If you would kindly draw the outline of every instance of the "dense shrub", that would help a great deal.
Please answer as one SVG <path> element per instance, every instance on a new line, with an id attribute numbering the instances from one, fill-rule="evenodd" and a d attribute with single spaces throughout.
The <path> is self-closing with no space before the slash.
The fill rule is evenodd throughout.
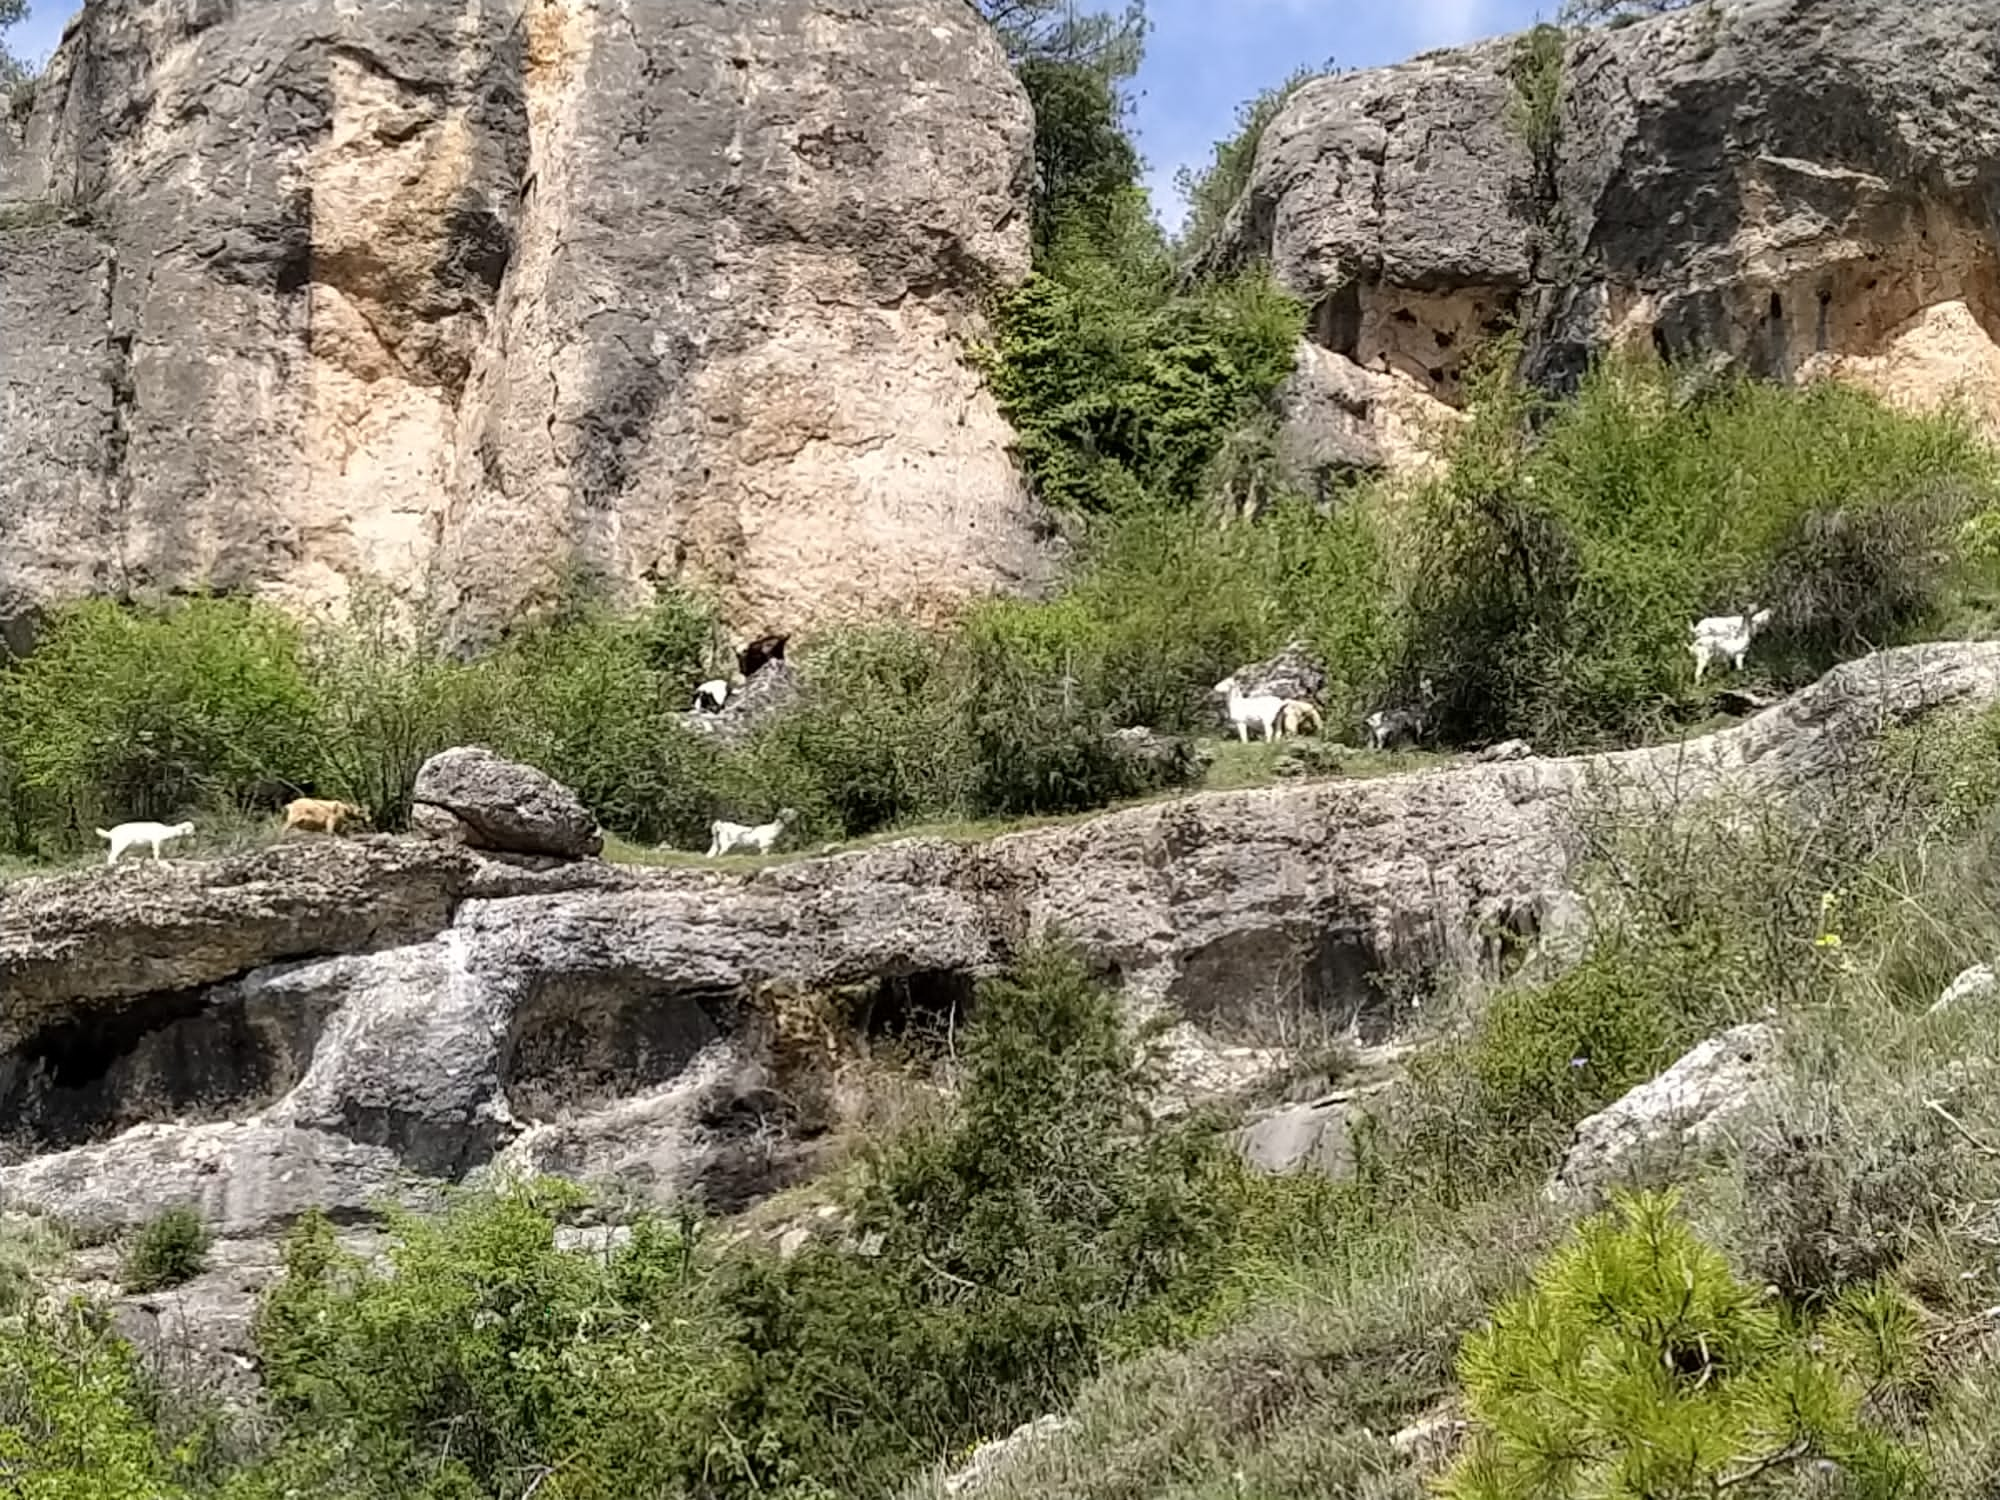
<path id="1" fill-rule="evenodd" d="M 1044 501 L 1063 510 L 1120 512 L 1200 501 L 1209 467 L 1235 427 L 1255 414 L 1289 373 L 1304 320 L 1301 308 L 1256 272 L 1177 295 L 1168 290 L 1170 271 L 1162 254 L 1150 268 L 1086 263 L 1061 275 L 1039 274 L 1003 302 L 989 368 L 995 394 L 1019 434 L 1019 456 Z"/>
<path id="2" fill-rule="evenodd" d="M 234 598 L 191 598 L 152 612 L 133 611 L 104 600 L 82 602 L 55 613 L 34 655 L 0 672 L 0 748 L 46 842 L 82 841 L 94 824 L 146 818 L 170 820 L 196 804 L 233 801 L 261 779 L 310 777 L 318 753 L 314 696 L 301 667 L 299 629 L 275 610 Z"/>
<path id="3" fill-rule="evenodd" d="M 191 1207 L 176 1207 L 162 1212 L 141 1227 L 128 1248 L 120 1274 L 127 1291 L 144 1292 L 175 1286 L 200 1275 L 205 1266 L 211 1238 L 198 1211 Z"/>
<path id="4" fill-rule="evenodd" d="M 1521 734 L 1552 746 L 1635 738 L 1706 712 L 1692 684 L 1686 629 L 1699 616 L 1771 605 L 1791 639 L 1776 644 L 1790 686 L 1823 670 L 1860 639 L 1893 645 L 1939 610 L 1955 573 L 1953 539 L 1967 516 L 1995 493 L 1994 455 L 1961 416 L 1914 417 L 1892 412 L 1865 395 L 1827 383 L 1796 391 L 1742 380 L 1696 400 L 1683 399 L 1671 371 L 1640 357 L 1609 359 L 1586 380 L 1574 401 L 1548 409 L 1510 382 L 1511 348 L 1504 342 L 1491 349 L 1471 380 L 1473 418 L 1454 440 L 1451 469 L 1422 494 L 1407 676 L 1427 672 L 1438 685 L 1443 733 L 1462 741 Z"/>
<path id="5" fill-rule="evenodd" d="M 188 1493 L 177 1481 L 176 1464 L 152 1423 L 145 1387 L 128 1346 L 110 1332 L 106 1318 L 85 1304 L 73 1303 L 52 1312 L 32 1311 L 0 1330 L 0 1492 L 31 1500 L 183 1500 Z"/>
<path id="6" fill-rule="evenodd" d="M 1876 1497 L 1924 1494 L 1919 1456 L 1869 1424 L 1863 1402 L 1881 1386 L 1910 1378 L 1920 1358 L 1922 1325 L 1915 1306 L 1889 1288 L 1852 1296 L 1819 1328 L 1803 1325 L 1733 1274 L 1721 1254 L 1698 1239 L 1678 1214 L 1673 1196 L 1622 1199 L 1614 1211 L 1586 1221 L 1537 1273 L 1533 1287 L 1497 1308 L 1490 1324 L 1467 1339 L 1460 1365 L 1474 1432 L 1441 1490 L 1456 1500 L 1509 1500 L 1513 1497 L 1695 1497 L 1731 1490 L 1765 1494 L 1790 1473 L 1824 1457 L 1839 1465 L 1848 1495 Z"/>

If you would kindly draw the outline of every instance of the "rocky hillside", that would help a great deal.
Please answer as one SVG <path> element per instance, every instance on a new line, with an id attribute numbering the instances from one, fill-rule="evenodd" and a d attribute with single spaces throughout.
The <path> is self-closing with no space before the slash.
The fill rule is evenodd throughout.
<path id="1" fill-rule="evenodd" d="M 1224 261 L 1268 259 L 1281 283 L 1313 305 L 1310 340 L 1291 394 L 1298 442 L 1308 463 L 1368 468 L 1410 456 L 1413 413 L 1456 402 L 1467 355 L 1509 318 L 1526 328 L 1531 376 L 1560 390 L 1605 346 L 1637 341 L 1675 358 L 1711 359 L 1766 377 L 1846 376 L 1891 399 L 1929 405 L 1963 388 L 1978 411 L 2000 426 L 2000 243 L 1992 208 L 2000 188 L 2000 145 L 1990 124 L 2000 100 L 2000 40 L 1987 7 L 1967 0 L 1893 7 L 1862 0 L 1730 0 L 1627 26 L 1512 38 L 1313 82 L 1297 92 L 1263 134 L 1251 186 L 1212 253 Z"/>
<path id="2" fill-rule="evenodd" d="M 1775 806 L 1807 797 L 1885 725 L 2000 696 L 2000 644 L 1915 647 L 1847 664 L 1802 695 L 1710 738 L 1654 749 L 1199 795 L 973 845 L 925 837 L 743 873 L 496 859 L 459 846 L 393 838 L 287 845 L 215 862 L 135 863 L 0 886 L 0 1197 L 100 1236 L 130 1230 L 172 1204 L 195 1204 L 225 1238 L 224 1281 L 271 1264 L 272 1236 L 310 1206 L 362 1224 L 385 1195 L 430 1201 L 437 1188 L 500 1165 L 614 1183 L 641 1197 L 740 1207 L 807 1172 L 849 1105 L 838 1079 L 858 1040 L 915 1012 L 951 1020 L 1033 932 L 1060 931 L 1120 987 L 1136 1013 L 1173 1012 L 1181 1088 L 1227 1094 L 1282 1061 L 1283 1026 L 1304 1011 L 1373 1042 L 1396 1037 L 1411 1019 L 1390 1002 L 1423 976 L 1475 970 L 1526 938 L 1559 963 L 1582 918 L 1575 894 L 1582 818 L 1624 804 L 1654 819 L 1697 798 L 1741 794 Z"/>
<path id="3" fill-rule="evenodd" d="M 39 84 L 0 123 L 0 348 L 0 620 L 19 644 L 35 606 L 89 592 L 128 596 L 206 584 L 314 607 L 372 576 L 478 630 L 547 593 L 571 563 L 599 570 L 629 594 L 671 577 L 713 588 L 746 629 L 787 629 L 897 601 L 920 611 L 1040 575 L 1038 530 L 1007 455 L 1008 428 L 962 356 L 985 291 L 1025 276 L 1032 113 L 994 38 L 961 0 L 901 0 L 858 8 L 819 0 L 719 0 L 645 7 L 428 0 L 390 7 L 276 0 L 189 6 L 176 0 L 89 0 Z"/>

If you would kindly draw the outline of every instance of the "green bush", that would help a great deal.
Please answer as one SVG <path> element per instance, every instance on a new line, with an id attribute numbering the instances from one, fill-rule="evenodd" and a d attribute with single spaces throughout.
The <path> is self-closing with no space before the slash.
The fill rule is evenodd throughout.
<path id="1" fill-rule="evenodd" d="M 26 1500 L 185 1500 L 189 1493 L 178 1481 L 176 1457 L 185 1461 L 192 1453 L 169 1454 L 153 1425 L 147 1392 L 128 1346 L 109 1331 L 106 1317 L 86 1303 L 75 1302 L 51 1312 L 30 1312 L 0 1332 L 0 1491 Z"/>
<path id="2" fill-rule="evenodd" d="M 1995 493 L 1995 455 L 1960 415 L 1904 416 L 1855 391 L 1824 382 L 1798 391 L 1741 380 L 1696 401 L 1684 399 L 1670 370 L 1637 356 L 1604 361 L 1570 403 L 1546 408 L 1510 382 L 1512 343 L 1492 347 L 1470 379 L 1472 419 L 1454 440 L 1451 469 L 1421 495 L 1406 677 L 1428 673 L 1438 686 L 1440 731 L 1459 742 L 1522 735 L 1551 748 L 1636 739 L 1706 715 L 1706 697 L 1693 689 L 1686 631 L 1694 619 L 1762 603 L 1793 623 L 1789 636 L 1753 652 L 1752 671 L 1771 658 L 1784 665 L 1781 687 L 1809 681 L 1856 641 L 1837 621 L 1857 619 L 1877 646 L 1895 644 L 1939 609 L 1958 566 L 1950 561 L 1960 523 Z"/>
<path id="3" fill-rule="evenodd" d="M 1291 369 L 1304 311 L 1257 272 L 1173 296 L 1163 259 L 1154 270 L 1088 265 L 1063 278 L 1039 274 L 1003 301 L 989 375 L 996 395 L 1019 435 L 1019 456 L 1044 501 L 1059 509 L 1112 512 L 1190 504 L 1205 498 L 1203 480 L 1233 430 L 1257 414 Z"/>
<path id="4" fill-rule="evenodd" d="M 406 826 L 414 784 L 424 761 L 442 749 L 480 741 L 491 726 L 497 697 L 490 678 L 477 664 L 448 655 L 423 621 L 408 629 L 398 620 L 394 601 L 376 589 L 360 589 L 352 597 L 346 618 L 314 629 L 304 644 L 304 671 L 315 697 L 319 730 L 317 791 L 367 808 L 376 827 L 393 832 Z"/>
<path id="5" fill-rule="evenodd" d="M 948 637 L 927 635 L 906 624 L 840 631 L 817 643 L 800 661 L 806 706 L 775 723 L 757 742 L 756 756 L 776 756 L 799 765 L 817 786 L 834 831 L 852 838 L 925 818 L 955 814 L 969 805 L 974 776 L 963 665 Z"/>
<path id="6" fill-rule="evenodd" d="M 1772 1495 L 1786 1476 L 1823 1457 L 1839 1465 L 1848 1495 L 1890 1497 L 1924 1494 L 1919 1455 L 1869 1425 L 1863 1403 L 1880 1386 L 1908 1379 L 1920 1356 L 1921 1321 L 1909 1302 L 1886 1288 L 1852 1296 L 1819 1327 L 1802 1323 L 1734 1276 L 1724 1258 L 1693 1235 L 1670 1196 L 1623 1198 L 1614 1211 L 1586 1221 L 1535 1275 L 1533 1288 L 1506 1302 L 1464 1346 L 1460 1365 L 1473 1432 L 1440 1492 L 1457 1500 L 1712 1496 L 1727 1491 Z"/>
<path id="7" fill-rule="evenodd" d="M 203 1273 L 211 1238 L 198 1210 L 186 1206 L 167 1209 L 141 1227 L 126 1252 L 120 1276 L 127 1291 L 146 1292 L 179 1285 Z"/>
<path id="8" fill-rule="evenodd" d="M 238 599 L 201 597 L 177 601 L 159 611 L 138 613 L 106 600 L 85 601 L 55 612 L 34 655 L 0 670 L 0 758 L 12 766 L 19 794 L 33 806 L 31 821 L 46 844 L 80 844 L 94 825 L 129 819 L 170 820 L 193 806 L 232 801 L 266 778 L 309 779 L 318 750 L 315 702 L 301 667 L 299 629 L 277 610 Z"/>

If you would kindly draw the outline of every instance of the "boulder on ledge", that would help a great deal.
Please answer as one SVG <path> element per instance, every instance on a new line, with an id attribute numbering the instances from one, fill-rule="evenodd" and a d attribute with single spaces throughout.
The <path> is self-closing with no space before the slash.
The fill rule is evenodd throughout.
<path id="1" fill-rule="evenodd" d="M 595 820 L 574 793 L 536 768 L 505 759 L 482 747 L 458 747 L 433 755 L 420 769 L 413 796 L 412 827 L 429 837 L 497 853 L 576 859 L 601 855 L 604 840 Z"/>

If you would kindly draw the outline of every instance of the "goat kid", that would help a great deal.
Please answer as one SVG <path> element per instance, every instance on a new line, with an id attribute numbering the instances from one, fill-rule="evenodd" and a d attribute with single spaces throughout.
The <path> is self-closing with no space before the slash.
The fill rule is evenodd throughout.
<path id="1" fill-rule="evenodd" d="M 697 687 L 692 708 L 693 712 L 713 714 L 721 711 L 729 697 L 730 685 L 727 679 L 719 678 L 704 682 Z"/>
<path id="2" fill-rule="evenodd" d="M 744 825 L 723 820 L 714 820 L 711 825 L 712 841 L 705 857 L 713 858 L 739 850 L 767 856 L 789 825 L 797 820 L 798 812 L 788 807 L 780 810 L 774 821 L 761 825 Z"/>
<path id="3" fill-rule="evenodd" d="M 1695 659 L 1694 682 L 1699 684 L 1707 668 L 1718 659 L 1728 659 L 1733 670 L 1740 671 L 1755 636 L 1768 625 L 1773 613 L 1769 608 L 1760 609 L 1753 605 L 1750 614 L 1702 618 L 1690 627 L 1692 639 L 1689 648 Z"/>
<path id="4" fill-rule="evenodd" d="M 1280 735 L 1296 737 L 1304 733 L 1309 723 L 1313 733 L 1323 733 L 1323 720 L 1319 710 L 1310 701 L 1302 699 L 1285 700 L 1278 722 Z"/>
<path id="5" fill-rule="evenodd" d="M 1249 725 L 1255 723 L 1261 726 L 1263 738 L 1268 741 L 1280 736 L 1279 722 L 1287 701 L 1273 694 L 1244 695 L 1236 679 L 1233 675 L 1217 684 L 1213 690 L 1214 694 L 1225 696 L 1227 716 L 1235 727 L 1240 741 L 1249 742 Z"/>
<path id="6" fill-rule="evenodd" d="M 328 799 L 298 798 L 287 804 L 284 810 L 284 829 L 288 832 L 294 829 L 338 835 L 344 822 L 365 822 L 367 814 L 360 807 L 346 802 Z"/>
<path id="7" fill-rule="evenodd" d="M 128 849 L 141 844 L 150 845 L 155 861 L 161 860 L 161 844 L 194 832 L 192 821 L 169 825 L 148 821 L 121 823 L 110 830 L 95 829 L 97 836 L 110 842 L 106 865 L 115 865 L 122 854 Z"/>

